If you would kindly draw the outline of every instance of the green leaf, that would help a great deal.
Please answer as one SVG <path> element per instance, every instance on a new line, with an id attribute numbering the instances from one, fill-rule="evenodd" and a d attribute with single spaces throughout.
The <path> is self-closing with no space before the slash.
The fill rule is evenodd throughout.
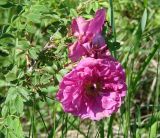
<path id="1" fill-rule="evenodd" d="M 17 79 L 17 66 L 13 66 L 15 67 L 5 75 L 6 79 L 6 81 L 13 81 Z"/>
<path id="2" fill-rule="evenodd" d="M 13 60 L 10 55 L 6 57 L 0 57 L 0 62 L 1 66 L 6 67 L 8 67 L 11 63 L 12 65 Z"/>
<path id="3" fill-rule="evenodd" d="M 61 83 L 62 77 L 60 74 L 56 74 L 56 77 L 59 83 L 60 81 Z"/>
<path id="4" fill-rule="evenodd" d="M 16 47 L 21 49 L 24 50 L 28 49 L 30 46 L 30 45 L 29 41 L 28 41 L 24 39 L 25 40 L 22 40 L 18 41 L 18 45 Z"/>
<path id="5" fill-rule="evenodd" d="M 14 38 L 14 36 L 13 35 L 8 33 L 5 33 L 1 35 L 0 38 L 0 39 L 7 38 Z"/>
<path id="6" fill-rule="evenodd" d="M 150 137 L 148 138 L 156 138 L 157 134 L 157 131 L 158 123 L 156 122 L 152 124 L 150 132 Z"/>
<path id="7" fill-rule="evenodd" d="M 23 100 L 21 96 L 17 96 L 14 103 L 16 110 L 16 112 L 20 114 L 20 116 L 23 112 L 23 108 L 24 104 L 23 106 Z"/>
<path id="8" fill-rule="evenodd" d="M 92 3 L 89 3 L 87 6 L 86 10 L 87 14 L 90 14 L 91 9 L 92 11 L 92 5 L 93 7 Z"/>
<path id="9" fill-rule="evenodd" d="M 14 126 L 13 124 L 14 129 L 14 133 L 19 137 L 17 138 L 23 138 L 24 136 L 22 129 L 21 123 L 19 119 L 20 118 L 15 118 L 14 121 Z"/>
<path id="10" fill-rule="evenodd" d="M 6 98 L 5 103 L 2 109 L 2 115 L 5 116 L 9 113 L 9 114 L 13 114 L 17 113 L 18 115 L 22 115 L 23 111 L 23 102 L 26 101 L 22 98 L 22 94 L 23 92 L 23 97 L 24 97 L 25 93 L 24 95 L 23 91 L 24 92 L 23 88 L 21 91 L 21 87 L 11 87 L 10 89 L 9 87 L 8 93 Z"/>
<path id="11" fill-rule="evenodd" d="M 9 2 L 5 4 L 0 4 L 0 7 L 5 8 L 10 8 L 15 6 L 15 4 L 11 2 Z"/>
<path id="12" fill-rule="evenodd" d="M 41 88 L 42 92 L 48 93 L 52 93 L 52 94 L 57 92 L 58 91 L 58 87 L 56 86 L 50 86 L 46 88 L 42 88 L 42 90 Z"/>
<path id="13" fill-rule="evenodd" d="M 87 19 L 91 19 L 92 17 L 92 16 L 88 14 L 84 14 L 83 17 Z"/>
<path id="14" fill-rule="evenodd" d="M 141 25 L 142 33 L 145 29 L 145 28 L 147 20 L 147 10 L 146 7 L 143 13 L 143 15 L 141 21 Z"/>
<path id="15" fill-rule="evenodd" d="M 120 47 L 120 43 L 118 42 L 108 42 L 108 46 L 110 51 L 115 51 L 119 49 Z"/>
<path id="16" fill-rule="evenodd" d="M 29 53 L 31 58 L 36 59 L 37 59 L 38 56 L 37 51 L 35 48 L 31 48 L 30 50 L 29 48 Z"/>
<path id="17" fill-rule="evenodd" d="M 18 90 L 17 89 L 16 87 L 10 87 L 8 91 L 7 96 L 5 102 L 5 103 L 9 103 L 9 101 L 14 100 L 16 99 Z"/>
<path id="18" fill-rule="evenodd" d="M 58 72 L 63 76 L 69 72 L 69 70 L 67 69 L 62 69 Z"/>
<path id="19" fill-rule="evenodd" d="M 35 23 L 40 23 L 41 21 L 41 14 L 39 13 L 30 13 L 25 16 L 29 22 L 30 21 L 31 21 Z"/>
<path id="20" fill-rule="evenodd" d="M 52 78 L 52 76 L 48 74 L 45 74 L 41 76 L 40 81 L 41 84 L 45 84 L 49 83 L 51 78 Z"/>
<path id="21" fill-rule="evenodd" d="M 149 0 L 144 0 L 144 6 L 147 7 L 148 1 Z"/>
<path id="22" fill-rule="evenodd" d="M 4 125 L 8 127 L 7 128 L 5 131 L 5 135 L 6 133 L 7 135 L 6 134 L 7 138 L 24 138 L 24 136 L 22 128 L 21 123 L 18 117 L 14 116 L 16 117 L 11 116 L 7 116 L 4 123 L 6 124 Z"/>
<path id="23" fill-rule="evenodd" d="M 45 67 L 42 69 L 48 72 L 48 73 L 53 74 L 55 73 L 55 71 L 52 67 L 48 66 L 46 67 Z"/>
<path id="24" fill-rule="evenodd" d="M 16 10 L 17 12 L 18 15 L 20 12 L 22 12 L 23 8 L 23 6 L 22 5 L 18 5 Z M 19 17 L 20 16 L 18 16 L 18 17 Z"/>
<path id="25" fill-rule="evenodd" d="M 95 1 L 93 4 L 93 11 L 94 9 L 95 13 L 98 8 L 98 1 Z"/>
<path id="26" fill-rule="evenodd" d="M 6 50 L 0 49 L 0 56 L 5 57 L 9 55 L 9 52 Z"/>
<path id="27" fill-rule="evenodd" d="M 17 79 L 17 77 L 15 73 L 11 72 L 9 72 L 6 76 L 6 80 L 9 81 L 13 81 Z"/>
<path id="28" fill-rule="evenodd" d="M 40 82 L 40 76 L 37 74 L 36 73 L 34 77 L 32 77 L 32 84 L 34 85 L 38 85 Z"/>
<path id="29" fill-rule="evenodd" d="M 0 80 L 0 88 L 3 87 L 7 86 L 7 82 L 3 80 Z"/>
<path id="30" fill-rule="evenodd" d="M 53 86 L 49 86 L 47 89 L 48 93 L 54 93 L 58 91 L 58 87 Z"/>
<path id="31" fill-rule="evenodd" d="M 70 11 L 70 15 L 74 17 L 77 17 L 78 15 L 75 9 L 71 9 Z"/>
<path id="32" fill-rule="evenodd" d="M 54 32 L 53 38 L 54 42 L 56 40 L 62 39 L 62 34 L 58 31 L 57 30 L 55 34 Z"/>
<path id="33" fill-rule="evenodd" d="M 46 5 L 35 5 L 31 7 L 31 11 L 34 12 L 39 13 L 37 12 L 41 13 L 45 13 L 49 12 L 49 10 Z"/>
<path id="34" fill-rule="evenodd" d="M 8 107 L 5 105 L 4 105 L 1 112 L 2 116 L 5 117 L 7 115 L 8 111 Z"/>
<path id="35" fill-rule="evenodd" d="M 26 88 L 24 87 L 19 86 L 18 89 L 18 90 L 21 95 L 21 97 L 22 97 L 24 102 L 28 101 L 30 98 L 30 96 L 29 96 L 31 92 Z"/>
<path id="36" fill-rule="evenodd" d="M 136 132 L 136 138 L 141 138 L 140 129 L 137 129 Z"/>
<path id="37" fill-rule="evenodd" d="M 26 28 L 25 28 L 27 32 L 32 33 L 36 33 L 37 29 L 35 26 L 28 24 L 27 24 Z"/>
<path id="38" fill-rule="evenodd" d="M 0 5 L 3 5 L 7 3 L 7 0 L 1 0 L 0 3 Z"/>

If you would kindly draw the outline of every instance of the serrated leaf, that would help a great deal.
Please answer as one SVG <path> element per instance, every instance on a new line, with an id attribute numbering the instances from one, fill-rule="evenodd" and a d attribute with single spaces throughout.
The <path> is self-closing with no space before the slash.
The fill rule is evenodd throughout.
<path id="1" fill-rule="evenodd" d="M 40 79 L 40 83 L 43 84 L 49 83 L 51 78 L 52 78 L 52 76 L 47 74 L 43 74 L 45 75 L 42 75 Z"/>
<path id="2" fill-rule="evenodd" d="M 16 110 L 17 113 L 22 114 L 23 112 L 23 100 L 21 96 L 17 96 L 14 103 Z"/>
<path id="3" fill-rule="evenodd" d="M 5 120 L 5 127 L 6 125 L 8 129 L 6 130 L 5 130 L 7 134 L 7 136 L 6 134 L 7 138 L 24 138 L 24 135 L 22 129 L 21 123 L 18 117 L 14 116 L 16 117 L 11 116 L 7 116 Z"/>
<path id="4" fill-rule="evenodd" d="M 15 67 L 5 75 L 6 79 L 6 81 L 13 81 L 17 79 L 17 66 L 13 66 Z"/>
<path id="5" fill-rule="evenodd" d="M 4 67 L 5 67 L 9 66 L 12 62 L 11 56 L 10 55 L 6 57 L 0 57 L 0 65 Z"/>
<path id="6" fill-rule="evenodd" d="M 18 91 L 16 87 L 10 87 L 8 91 L 7 97 L 6 98 L 5 103 L 7 103 L 12 100 L 15 100 L 17 96 L 17 93 Z"/>
<path id="7" fill-rule="evenodd" d="M 19 119 L 20 118 L 15 118 L 14 121 L 14 130 L 15 134 L 19 137 L 17 138 L 24 138 L 24 136 L 21 123 Z"/>
<path id="8" fill-rule="evenodd" d="M 27 88 L 23 87 L 18 87 L 18 90 L 21 95 L 21 97 L 22 97 L 24 102 L 28 101 L 30 99 L 29 94 L 30 96 L 30 92 Z"/>
<path id="9" fill-rule="evenodd" d="M 17 79 L 17 77 L 15 73 L 11 72 L 10 72 L 5 76 L 7 81 L 13 81 Z"/>
<path id="10" fill-rule="evenodd" d="M 38 55 L 36 49 L 35 48 L 31 48 L 30 50 L 29 48 L 29 53 L 31 58 L 36 59 L 37 59 Z"/>
<path id="11" fill-rule="evenodd" d="M 38 85 L 40 82 L 40 76 L 36 74 L 32 79 L 32 84 L 34 85 Z"/>
<path id="12" fill-rule="evenodd" d="M 145 28 L 147 20 L 147 9 L 145 9 L 143 13 L 143 15 L 141 21 L 141 25 L 142 33 L 145 29 Z"/>

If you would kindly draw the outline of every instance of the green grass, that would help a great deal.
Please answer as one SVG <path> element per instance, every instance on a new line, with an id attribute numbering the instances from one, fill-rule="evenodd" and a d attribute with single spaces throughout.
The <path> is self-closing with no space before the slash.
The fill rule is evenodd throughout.
<path id="1" fill-rule="evenodd" d="M 159 10 L 160 2 L 157 0 L 153 1 L 145 0 L 136 0 L 132 1 L 128 0 L 103 0 L 99 1 L 93 0 L 80 0 L 76 1 L 72 0 L 33 0 L 29 1 L 23 0 L 15 0 L 11 1 L 3 0 L 0 3 L 0 137 L 15 138 L 55 138 L 59 137 L 64 138 L 72 137 L 97 138 L 142 138 L 153 138 L 160 137 L 160 128 L 159 124 L 160 120 L 160 63 L 160 8 Z M 124 103 L 118 112 L 109 117 L 98 122 L 87 120 L 82 120 L 69 114 L 64 113 L 59 103 L 55 99 L 55 95 L 57 91 L 59 82 L 63 76 L 72 66 L 68 58 L 66 45 L 72 41 L 67 32 L 72 19 L 78 16 L 83 16 L 89 19 L 100 6 L 108 9 L 107 14 L 107 20 L 110 24 L 112 29 L 112 36 L 105 38 L 110 42 L 108 45 L 114 57 L 121 62 L 126 71 L 126 78 L 128 90 Z M 45 47 L 47 43 L 51 47 Z M 106 28 L 105 35 L 108 32 Z"/>

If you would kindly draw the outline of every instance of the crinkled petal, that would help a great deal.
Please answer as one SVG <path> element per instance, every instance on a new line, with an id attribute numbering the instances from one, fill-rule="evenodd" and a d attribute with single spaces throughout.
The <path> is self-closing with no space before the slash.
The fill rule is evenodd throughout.
<path id="1" fill-rule="evenodd" d="M 60 87 L 56 97 L 62 104 L 63 110 L 76 116 L 78 116 L 83 119 L 88 118 L 92 120 L 99 120 L 105 117 L 107 117 L 116 112 L 120 107 L 124 100 L 124 97 L 126 94 L 127 87 L 125 81 L 125 73 L 122 67 L 119 62 L 114 59 L 110 56 L 109 56 L 104 59 L 84 58 L 86 59 L 81 60 L 80 62 L 72 71 L 65 75 L 61 83 L 60 82 Z"/>
<path id="2" fill-rule="evenodd" d="M 106 10 L 105 9 L 101 9 L 97 11 L 95 17 L 94 16 L 93 20 L 91 20 L 89 25 L 88 28 L 87 32 L 89 33 L 96 34 L 100 33 L 102 30 L 102 28 L 104 24 L 106 17 Z"/>
<path id="3" fill-rule="evenodd" d="M 78 17 L 77 19 L 73 19 L 71 26 L 73 35 L 77 37 L 84 35 L 87 30 L 89 23 L 90 22 L 86 20 L 82 17 Z"/>
<path id="4" fill-rule="evenodd" d="M 78 41 L 69 46 L 69 57 L 73 62 L 78 61 L 84 54 L 85 56 L 86 51 L 84 47 L 82 46 L 81 45 Z"/>

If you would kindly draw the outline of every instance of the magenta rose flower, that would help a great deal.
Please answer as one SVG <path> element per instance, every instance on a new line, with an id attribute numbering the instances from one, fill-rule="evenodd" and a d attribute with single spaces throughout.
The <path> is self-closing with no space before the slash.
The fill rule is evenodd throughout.
<path id="1" fill-rule="evenodd" d="M 110 56 L 109 56 L 104 59 L 96 59 L 88 57 L 84 59 L 82 59 L 79 63 L 72 71 L 65 75 L 61 83 L 60 84 L 59 90 L 56 96 L 56 98 L 60 101 L 65 112 L 67 112 L 79 117 L 83 119 L 88 118 L 92 120 L 99 120 L 105 117 L 107 117 L 117 111 L 123 102 L 127 87 L 126 88 L 125 77 L 125 73 L 120 63 Z"/>
<path id="2" fill-rule="evenodd" d="M 105 41 L 102 35 L 101 36 L 103 26 L 106 18 L 106 13 L 105 9 L 101 9 L 97 11 L 94 18 L 89 20 L 85 20 L 83 17 L 79 17 L 73 20 L 71 25 L 72 33 L 77 39 L 73 44 L 69 45 L 69 58 L 74 62 L 79 60 L 82 56 L 86 56 L 99 58 L 103 57 L 107 54 Z"/>

